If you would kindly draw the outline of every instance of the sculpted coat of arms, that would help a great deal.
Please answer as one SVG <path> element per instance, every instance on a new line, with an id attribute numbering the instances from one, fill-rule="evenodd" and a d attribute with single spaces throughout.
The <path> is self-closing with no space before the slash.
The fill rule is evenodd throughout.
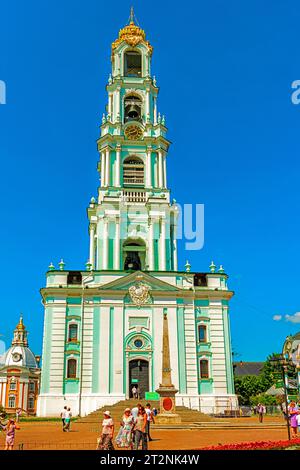
<path id="1" fill-rule="evenodd" d="M 150 297 L 150 287 L 141 282 L 137 282 L 136 284 L 131 286 L 129 289 L 129 293 L 132 301 L 135 305 L 140 306 L 144 304 L 149 301 Z"/>

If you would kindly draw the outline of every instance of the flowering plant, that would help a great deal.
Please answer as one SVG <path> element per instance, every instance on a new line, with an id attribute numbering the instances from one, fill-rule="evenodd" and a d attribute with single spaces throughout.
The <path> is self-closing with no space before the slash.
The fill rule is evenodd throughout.
<path id="1" fill-rule="evenodd" d="M 294 446 L 300 446 L 300 438 L 291 440 L 269 441 L 259 441 L 247 442 L 228 444 L 213 446 L 204 447 L 199 450 L 278 450 Z"/>

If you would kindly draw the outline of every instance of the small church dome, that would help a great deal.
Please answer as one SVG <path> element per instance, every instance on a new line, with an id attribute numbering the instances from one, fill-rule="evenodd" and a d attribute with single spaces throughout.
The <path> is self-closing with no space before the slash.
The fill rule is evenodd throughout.
<path id="1" fill-rule="evenodd" d="M 27 347 L 17 345 L 13 345 L 15 346 L 10 347 L 4 356 L 3 360 L 4 366 L 14 366 L 30 368 L 39 368 L 35 357 L 32 351 Z"/>
<path id="2" fill-rule="evenodd" d="M 39 367 L 35 356 L 28 346 L 27 333 L 22 317 L 21 317 L 19 322 L 14 332 L 14 337 L 12 343 L 12 345 L 0 359 L 1 365 L 8 366 L 13 366 L 29 368 L 34 368 L 34 369 Z"/>

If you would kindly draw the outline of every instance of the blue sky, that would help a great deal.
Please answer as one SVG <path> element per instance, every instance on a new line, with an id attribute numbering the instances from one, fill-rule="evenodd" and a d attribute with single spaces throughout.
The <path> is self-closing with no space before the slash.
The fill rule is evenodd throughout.
<path id="1" fill-rule="evenodd" d="M 300 280 L 299 219 L 299 143 L 300 107 L 291 102 L 291 83 L 300 78 L 299 45 L 300 8 L 296 1 L 254 0 L 216 0 L 187 2 L 134 2 L 136 16 L 154 47 L 152 69 L 160 88 L 159 111 L 166 116 L 172 146 L 168 158 L 168 183 L 178 203 L 205 203 L 205 245 L 201 251 L 185 253 L 180 243 L 179 265 L 182 270 L 188 257 L 194 271 L 207 271 L 211 260 L 224 266 L 230 277 L 230 286 L 235 292 L 231 310 L 232 344 L 238 360 L 264 360 L 269 353 L 280 350 L 286 335 L 298 331 L 300 318 L 294 314 L 300 310 L 299 287 Z M 110 45 L 128 19 L 131 2 L 116 0 L 113 5 L 97 0 L 9 1 L 1 6 L 0 55 L 0 80 L 6 81 L 7 105 L 0 105 L 0 144 L 1 166 L 0 202 L 1 218 L 1 340 L 9 344 L 20 312 L 24 313 L 24 321 L 30 332 L 30 347 L 38 354 L 42 350 L 43 312 L 39 291 L 46 281 L 44 275 L 51 260 L 56 265 L 62 256 L 68 269 L 83 269 L 88 256 L 88 229 L 86 207 L 98 184 L 96 166 L 98 157 L 95 142 L 99 134 L 99 126 L 106 102 L 105 86 L 110 69 Z"/>

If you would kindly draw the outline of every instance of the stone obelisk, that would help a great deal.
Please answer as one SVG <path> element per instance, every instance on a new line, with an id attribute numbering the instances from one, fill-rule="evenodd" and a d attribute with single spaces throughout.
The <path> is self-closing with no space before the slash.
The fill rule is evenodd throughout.
<path id="1" fill-rule="evenodd" d="M 167 314 L 165 312 L 163 322 L 163 340 L 162 363 L 162 381 L 159 387 L 156 391 L 160 396 L 160 413 L 156 416 L 155 421 L 158 424 L 175 424 L 181 422 L 181 417 L 175 413 L 175 394 L 178 392 L 172 383 L 170 361 L 169 335 Z"/>

